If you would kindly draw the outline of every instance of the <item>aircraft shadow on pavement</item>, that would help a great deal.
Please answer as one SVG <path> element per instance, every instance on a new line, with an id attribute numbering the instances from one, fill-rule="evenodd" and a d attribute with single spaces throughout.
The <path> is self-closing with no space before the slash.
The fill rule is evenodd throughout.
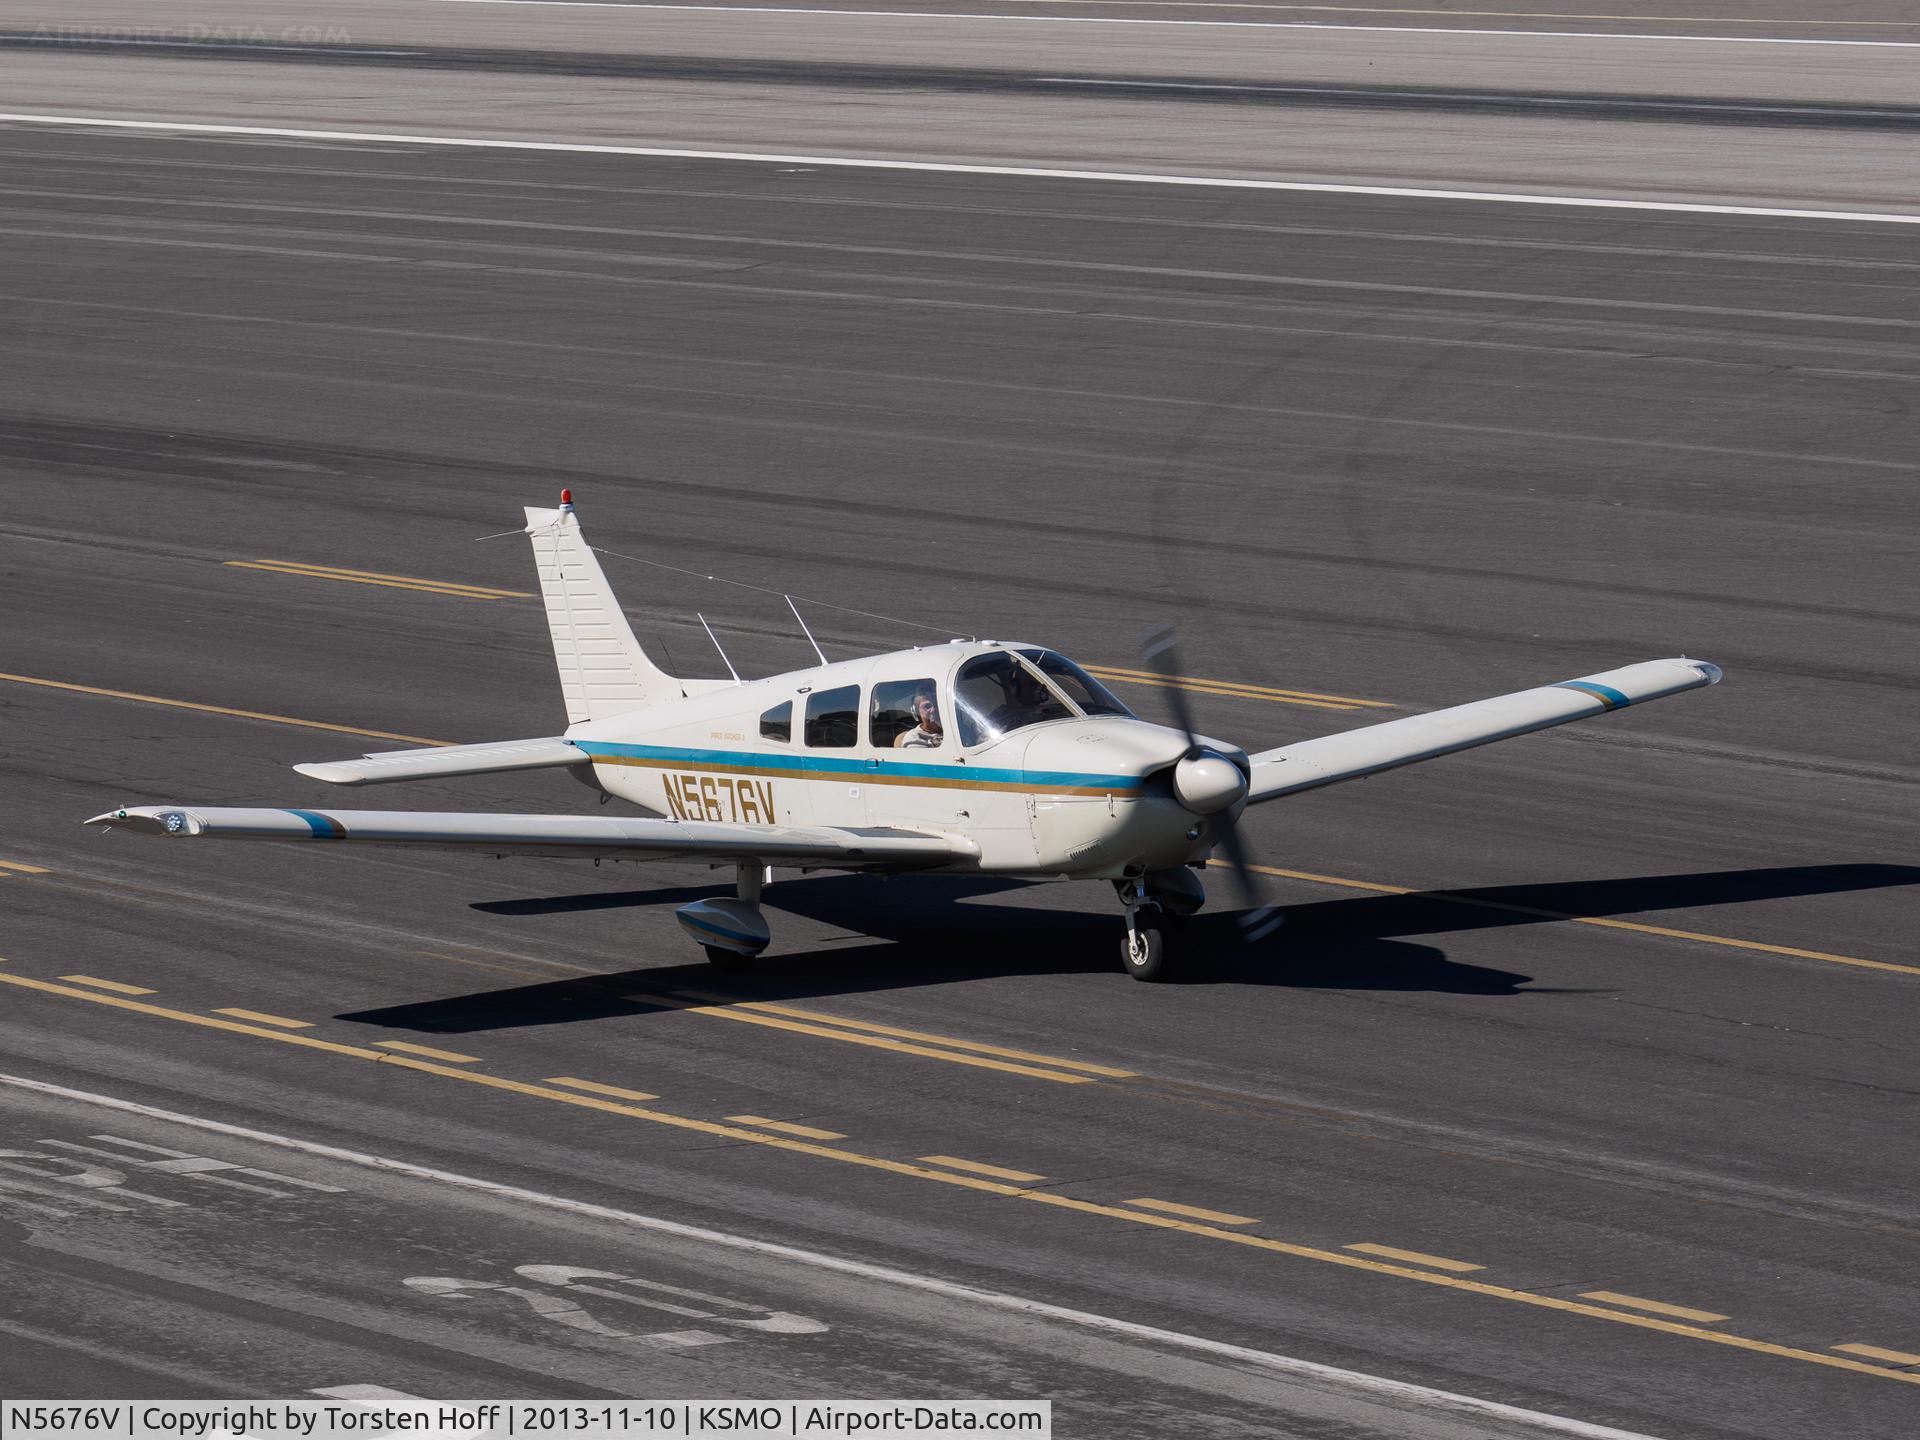
<path id="1" fill-rule="evenodd" d="M 849 931 L 845 939 L 800 952 L 775 952 L 753 972 L 725 975 L 698 961 L 518 986 L 341 1015 L 344 1021 L 432 1033 L 469 1033 L 664 1012 L 714 1002 L 802 999 L 1019 976 L 1111 973 L 1118 984 L 1118 914 L 977 903 L 986 897 L 1029 888 L 1014 881 L 832 876 L 777 882 L 768 892 L 767 907 Z M 1455 961 L 1436 947 L 1400 938 L 1554 923 L 1570 915 L 1603 917 L 1920 884 L 1920 867 L 1880 864 L 1834 864 L 1341 898 L 1287 906 L 1287 925 L 1258 947 L 1245 944 L 1232 911 L 1199 915 L 1186 926 L 1184 984 L 1443 993 L 1496 997 L 1567 992 L 1534 986 L 1525 974 Z M 486 902 L 472 907 L 489 914 L 519 918 L 678 904 L 728 888 L 702 885 Z"/>

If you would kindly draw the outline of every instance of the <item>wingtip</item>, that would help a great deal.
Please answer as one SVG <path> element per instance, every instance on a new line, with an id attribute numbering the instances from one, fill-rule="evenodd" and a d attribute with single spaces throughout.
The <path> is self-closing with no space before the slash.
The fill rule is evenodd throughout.
<path id="1" fill-rule="evenodd" d="M 141 833 L 167 835 L 199 833 L 199 821 L 176 807 L 144 807 L 133 809 L 123 807 L 88 819 L 86 824 Z"/>
<path id="2" fill-rule="evenodd" d="M 293 765 L 293 770 L 300 775 L 332 784 L 350 784 L 355 782 L 357 775 L 352 762 L 310 762 Z"/>

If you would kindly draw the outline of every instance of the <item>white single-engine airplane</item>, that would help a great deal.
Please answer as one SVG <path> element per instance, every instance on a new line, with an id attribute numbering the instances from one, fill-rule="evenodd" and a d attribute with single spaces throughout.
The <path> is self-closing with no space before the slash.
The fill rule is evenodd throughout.
<path id="1" fill-rule="evenodd" d="M 1169 687 L 1180 728 L 1144 722 L 1073 661 L 1039 644 L 955 640 L 748 681 L 672 678 L 638 644 L 564 491 L 559 508 L 525 511 L 570 723 L 557 737 L 373 753 L 357 760 L 299 765 L 300 774 L 347 786 L 563 766 L 593 788 L 654 812 L 638 817 L 160 806 L 116 809 L 87 823 L 165 836 L 411 846 L 488 854 L 733 863 L 737 894 L 683 905 L 676 918 L 719 967 L 745 966 L 771 943 L 760 895 L 774 868 L 1110 881 L 1125 908 L 1124 967 L 1142 981 L 1167 977 L 1169 930 L 1206 899 L 1197 872 L 1220 847 L 1254 899 L 1246 858 L 1234 828 L 1245 807 L 1717 683 L 1719 667 L 1691 659 L 1662 659 L 1250 754 L 1193 732 L 1178 686 Z M 1166 638 L 1148 651 L 1169 680 L 1177 673 Z M 1249 925 L 1256 936 L 1279 922 L 1268 909 Z"/>

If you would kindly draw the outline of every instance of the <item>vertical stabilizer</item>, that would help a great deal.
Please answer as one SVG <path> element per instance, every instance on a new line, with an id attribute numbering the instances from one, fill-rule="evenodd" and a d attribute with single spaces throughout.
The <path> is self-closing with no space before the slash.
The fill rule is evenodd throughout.
<path id="1" fill-rule="evenodd" d="M 656 666 L 639 646 L 595 556 L 585 542 L 569 494 L 563 490 L 559 509 L 529 508 L 525 511 L 570 725 L 603 719 L 683 696 L 679 682 Z"/>

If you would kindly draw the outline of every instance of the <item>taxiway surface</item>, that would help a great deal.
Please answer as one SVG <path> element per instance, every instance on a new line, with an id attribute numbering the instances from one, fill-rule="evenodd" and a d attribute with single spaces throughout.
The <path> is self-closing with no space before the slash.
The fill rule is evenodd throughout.
<path id="1" fill-rule="evenodd" d="M 1915 563 L 1911 226 L 1089 182 L 19 126 L 0 133 L 4 630 L 0 1072 L 1531 1409 L 1667 1437 L 1899 1435 L 1917 1376 L 1912 1068 Z M 394 738 L 470 740 L 551 732 L 559 706 L 523 540 L 498 533 L 567 484 L 597 544 L 956 632 L 1043 638 L 1088 663 L 1127 668 L 1142 624 L 1179 623 L 1204 727 L 1253 747 L 1682 650 L 1728 667 L 1717 690 L 1256 812 L 1248 832 L 1292 921 L 1269 950 L 1205 962 L 1190 985 L 1139 987 L 1114 972 L 1117 918 L 1105 892 L 810 878 L 774 887 L 776 951 L 758 978 L 721 983 L 693 962 L 670 903 L 705 891 L 707 872 L 142 843 L 77 825 L 114 802 L 338 802 L 285 767 Z M 270 1198 L 122 1168 L 129 1184 L 194 1211 L 88 1208 L 44 1158 L 5 1171 L 12 1331 L 0 1388 L 189 1395 L 372 1382 L 422 1392 L 789 1394 L 818 1385 L 1057 1396 L 1062 1433 L 1155 1434 L 1189 1411 L 1226 1433 L 1391 1434 L 1413 1422 L 1374 1397 L 1047 1323 L 1036 1353 L 998 1318 L 940 1299 L 495 1211 L 422 1182 L 365 1196 L 339 1171 L 43 1094 L 7 1102 L 7 1148 L 136 1141 L 338 1187 Z M 519 1266 L 599 1268 L 830 1325 L 680 1351 L 555 1320 L 528 1301 L 457 1306 L 410 1275 L 522 1284 Z M 707 670 L 701 608 L 747 674 L 805 662 L 778 604 L 616 558 L 608 568 L 646 638 L 685 671 Z M 592 803 L 571 781 L 534 777 L 419 787 L 404 804 L 564 810 Z M 830 652 L 911 643 L 915 629 L 819 611 Z M 236 1326 L 272 1336 L 254 1370 L 231 1358 Z"/>

